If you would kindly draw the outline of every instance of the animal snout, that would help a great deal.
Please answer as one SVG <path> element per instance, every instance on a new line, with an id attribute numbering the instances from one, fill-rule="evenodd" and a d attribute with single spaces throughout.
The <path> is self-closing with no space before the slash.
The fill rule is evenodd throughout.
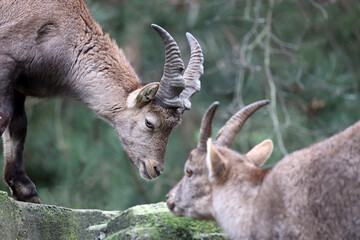
<path id="1" fill-rule="evenodd" d="M 160 176 L 161 174 L 161 173 L 157 166 L 154 166 L 154 170 L 157 176 Z"/>
<path id="2" fill-rule="evenodd" d="M 156 178 L 162 174 L 164 168 L 164 164 L 160 163 L 159 162 L 154 160 L 149 160 L 151 161 L 146 162 L 146 170 L 148 174 L 149 174 L 151 178 Z"/>
<path id="3" fill-rule="evenodd" d="M 167 194 L 166 197 L 167 201 L 166 202 L 167 206 L 171 212 L 175 207 L 175 203 L 174 198 L 172 193 L 171 192 Z"/>
<path id="4" fill-rule="evenodd" d="M 166 204 L 170 211 L 173 211 L 175 207 L 175 202 L 171 200 L 173 199 L 168 199 L 166 202 Z"/>
<path id="5" fill-rule="evenodd" d="M 167 201 L 166 203 L 169 210 L 172 211 L 175 207 L 175 203 L 170 201 Z"/>

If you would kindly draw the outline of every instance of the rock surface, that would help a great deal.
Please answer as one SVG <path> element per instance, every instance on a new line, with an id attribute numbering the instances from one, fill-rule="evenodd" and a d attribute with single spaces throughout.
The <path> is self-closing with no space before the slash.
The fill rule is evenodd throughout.
<path id="1" fill-rule="evenodd" d="M 170 213 L 163 202 L 155 204 L 143 205 L 136 206 L 124 211 L 76 210 L 60 207 L 48 205 L 25 203 L 16 201 L 11 198 L 4 192 L 0 192 L 0 239 L 68 239 L 96 239 L 100 240 L 117 239 L 134 239 L 138 240 L 143 239 L 163 240 L 194 239 L 226 239 L 220 228 L 215 222 L 209 221 L 198 221 L 187 218 L 176 218 Z"/>

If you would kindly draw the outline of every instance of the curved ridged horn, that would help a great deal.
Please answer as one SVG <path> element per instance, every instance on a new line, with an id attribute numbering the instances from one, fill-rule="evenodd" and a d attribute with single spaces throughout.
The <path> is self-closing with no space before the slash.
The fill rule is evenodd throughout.
<path id="1" fill-rule="evenodd" d="M 183 77 L 185 81 L 185 87 L 184 91 L 180 95 L 180 97 L 183 101 L 184 106 L 184 110 L 191 110 L 191 105 L 190 98 L 196 93 L 200 90 L 201 85 L 200 80 L 200 76 L 204 73 L 204 69 L 203 65 L 204 59 L 201 47 L 197 40 L 189 33 L 186 33 L 189 45 L 190 45 L 191 53 L 190 59 L 187 67 L 184 73 Z"/>
<path id="2" fill-rule="evenodd" d="M 211 105 L 206 111 L 203 116 L 201 124 L 200 133 L 198 144 L 197 148 L 202 151 L 206 151 L 206 143 L 209 137 L 210 138 L 211 138 L 212 130 L 212 123 L 214 115 L 219 104 L 217 101 L 211 104 Z"/>
<path id="3" fill-rule="evenodd" d="M 261 107 L 268 104 L 271 101 L 267 100 L 262 100 L 251 104 L 243 108 L 230 118 L 223 127 L 218 133 L 215 143 L 220 146 L 224 146 L 230 148 L 233 143 L 237 133 L 239 132 L 246 121 L 253 113 Z"/>
<path id="4" fill-rule="evenodd" d="M 156 102 L 162 106 L 166 108 L 176 108 L 183 107 L 183 101 L 179 97 L 180 93 L 184 90 L 185 86 L 185 81 L 181 74 L 184 69 L 184 64 L 181 58 L 181 54 L 179 48 L 177 44 L 171 35 L 165 30 L 156 24 L 150 25 L 155 29 L 162 39 L 164 43 L 165 47 L 165 59 L 164 70 L 163 75 L 160 82 L 160 86 L 155 98 Z"/>

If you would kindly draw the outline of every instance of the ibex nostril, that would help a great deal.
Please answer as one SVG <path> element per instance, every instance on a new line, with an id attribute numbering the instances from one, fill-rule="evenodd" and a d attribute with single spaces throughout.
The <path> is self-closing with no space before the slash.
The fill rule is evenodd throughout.
<path id="1" fill-rule="evenodd" d="M 166 199 L 169 199 L 169 194 L 166 194 Z"/>
<path id="2" fill-rule="evenodd" d="M 167 202 L 168 209 L 171 211 L 174 210 L 175 206 L 175 204 L 173 203 L 169 203 Z"/>
<path id="3" fill-rule="evenodd" d="M 154 166 L 154 170 L 155 170 L 157 176 L 160 176 L 161 174 L 161 173 L 156 166 Z"/>

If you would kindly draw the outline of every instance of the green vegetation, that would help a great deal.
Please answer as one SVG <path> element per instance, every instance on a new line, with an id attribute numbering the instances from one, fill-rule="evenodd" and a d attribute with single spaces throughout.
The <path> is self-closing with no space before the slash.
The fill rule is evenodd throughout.
<path id="1" fill-rule="evenodd" d="M 230 116 L 243 106 L 255 101 L 266 98 L 271 100 L 271 106 L 262 109 L 248 120 L 234 144 L 234 149 L 245 153 L 253 146 L 268 137 L 274 141 L 274 153 L 266 166 L 272 166 L 286 154 L 332 135 L 359 120 L 360 101 L 359 97 L 360 85 L 360 1 L 290 1 L 261 0 L 247 1 L 204 0 L 142 1 L 88 0 L 87 2 L 94 17 L 125 51 L 143 82 L 159 81 L 162 74 L 164 51 L 161 39 L 150 27 L 151 22 L 166 28 L 174 37 L 181 48 L 185 63 L 190 55 L 184 32 L 191 32 L 199 41 L 203 49 L 205 58 L 205 74 L 202 78 L 202 91 L 192 99 L 193 109 L 185 113 L 182 124 L 170 137 L 166 157 L 165 172 L 158 180 L 149 182 L 142 180 L 122 149 L 113 129 L 76 101 L 69 99 L 56 99 L 38 102 L 33 99 L 28 99 L 27 111 L 29 120 L 28 133 L 24 154 L 26 170 L 36 185 L 41 199 L 44 203 L 76 208 L 97 208 L 111 210 L 123 210 L 139 204 L 165 201 L 165 195 L 183 175 L 183 166 L 189 153 L 196 145 L 202 113 L 214 101 L 219 101 L 220 105 L 214 121 L 214 133 L 218 130 Z M 7 190 L 6 185 L 1 181 L 0 190 Z M 1 156 L 0 166 L 4 163 Z"/>
<path id="2" fill-rule="evenodd" d="M 170 240 L 185 239 L 224 239 L 224 238 L 221 228 L 214 221 L 198 221 L 188 218 L 176 218 L 171 214 L 164 203 L 157 203 L 159 204 L 147 205 L 142 205 L 131 208 L 118 217 L 121 221 L 117 220 L 116 218 L 108 224 L 108 232 L 115 232 L 115 233 L 109 236 L 109 239 L 119 239 L 119 237 L 131 239 L 130 237 L 136 235 L 141 235 L 145 236 L 147 233 L 150 238 L 148 239 L 166 239 Z M 112 229 L 124 229 L 116 232 Z"/>
<path id="3" fill-rule="evenodd" d="M 169 211 L 164 202 L 155 204 L 143 205 L 136 206 L 123 212 L 116 211 L 82 210 L 77 210 L 47 205 L 30 204 L 15 201 L 9 198 L 6 193 L 0 191 L 0 233 L 0 239 L 75 239 L 81 240 L 82 239 L 138 239 L 159 240 L 164 239 L 168 240 L 189 239 L 206 239 L 211 240 L 222 239 L 226 239 L 220 227 L 213 221 L 198 221 L 191 219 L 174 217 Z"/>

